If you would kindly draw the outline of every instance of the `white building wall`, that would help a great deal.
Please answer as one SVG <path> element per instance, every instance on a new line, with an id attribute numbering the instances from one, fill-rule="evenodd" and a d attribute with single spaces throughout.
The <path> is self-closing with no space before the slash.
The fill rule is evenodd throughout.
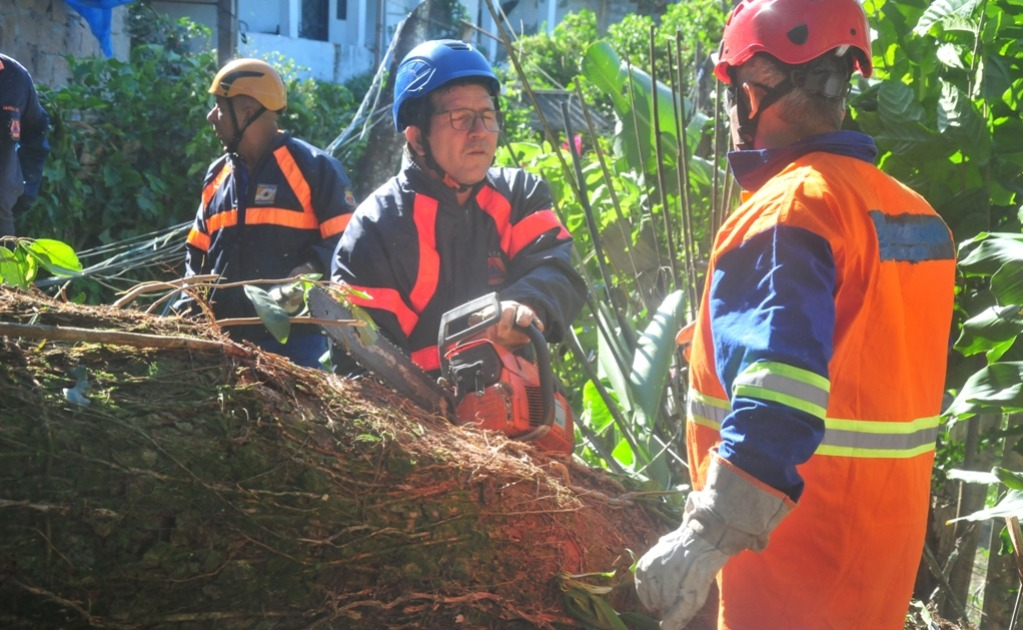
<path id="1" fill-rule="evenodd" d="M 376 68 L 375 52 L 364 47 L 280 36 L 272 34 L 250 33 L 245 36 L 246 43 L 239 43 L 239 55 L 249 57 L 272 58 L 275 53 L 294 60 L 298 76 L 302 78 L 310 78 L 335 83 L 342 83 Z"/>
<path id="2" fill-rule="evenodd" d="M 279 53 L 294 60 L 301 76 L 334 82 L 343 82 L 362 74 L 375 72 L 400 22 L 419 4 L 419 0 L 348 0 L 347 20 L 337 20 L 337 0 L 329 0 L 328 42 L 298 38 L 302 0 L 238 0 L 239 36 L 237 55 L 267 57 Z M 636 10 L 638 3 L 634 0 L 521 0 L 509 15 L 507 25 L 515 34 L 532 34 L 543 28 L 550 32 L 567 13 L 587 9 L 596 13 L 600 30 Z M 157 1 L 153 5 L 174 18 L 186 15 L 216 32 L 216 5 Z M 485 0 L 461 0 L 469 15 L 481 29 L 496 35 L 497 30 Z M 476 42 L 490 59 L 500 57 L 500 43 L 485 35 L 476 35 Z M 499 0 L 492 0 L 499 7 Z"/>

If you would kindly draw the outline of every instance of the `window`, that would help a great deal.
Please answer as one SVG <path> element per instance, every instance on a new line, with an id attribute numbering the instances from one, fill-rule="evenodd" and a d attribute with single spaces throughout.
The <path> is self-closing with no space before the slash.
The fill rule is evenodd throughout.
<path id="1" fill-rule="evenodd" d="M 337 4 L 336 17 L 337 20 L 347 20 L 347 0 L 337 0 Z"/>
<path id="2" fill-rule="evenodd" d="M 302 0 L 301 9 L 301 16 L 299 32 L 299 37 L 313 40 L 328 41 L 329 0 Z"/>

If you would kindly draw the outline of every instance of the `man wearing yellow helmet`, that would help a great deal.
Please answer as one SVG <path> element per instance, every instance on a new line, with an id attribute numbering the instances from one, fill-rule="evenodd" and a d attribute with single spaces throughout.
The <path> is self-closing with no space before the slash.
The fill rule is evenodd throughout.
<path id="1" fill-rule="evenodd" d="M 340 162 L 321 150 L 278 129 L 278 122 L 287 105 L 287 90 L 277 71 L 263 60 L 238 58 L 219 69 L 208 91 L 217 99 L 206 118 L 227 151 L 210 166 L 205 177 L 201 202 L 186 242 L 186 275 L 219 274 L 223 283 L 267 279 L 283 279 L 311 273 L 325 274 L 329 269 L 332 253 L 355 207 L 351 184 Z M 294 327 L 286 343 L 281 345 L 263 326 L 240 326 L 227 329 L 233 338 L 248 340 L 268 350 L 282 354 L 302 365 L 317 367 L 326 347 L 324 337 L 314 327 Z M 208 300 L 217 319 L 255 316 L 255 310 L 240 286 L 212 290 Z"/>

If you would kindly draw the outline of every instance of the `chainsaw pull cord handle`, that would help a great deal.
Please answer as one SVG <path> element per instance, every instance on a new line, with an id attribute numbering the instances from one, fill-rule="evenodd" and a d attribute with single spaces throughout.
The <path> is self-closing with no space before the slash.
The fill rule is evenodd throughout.
<path id="1" fill-rule="evenodd" d="M 529 432 L 515 439 L 521 441 L 533 441 L 547 434 L 553 425 L 555 416 L 554 377 L 550 361 L 549 350 L 545 336 L 533 322 L 527 327 L 515 326 L 528 335 L 535 351 L 540 384 L 542 411 L 542 424 Z"/>

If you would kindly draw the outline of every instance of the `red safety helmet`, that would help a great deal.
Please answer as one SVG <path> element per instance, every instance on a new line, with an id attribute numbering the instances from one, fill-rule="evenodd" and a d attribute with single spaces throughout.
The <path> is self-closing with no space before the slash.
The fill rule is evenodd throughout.
<path id="1" fill-rule="evenodd" d="M 731 13 L 725 27 L 717 62 L 714 69 L 716 76 L 727 85 L 731 83 L 730 68 L 744 64 L 757 53 L 764 52 L 789 65 L 804 64 L 833 50 L 845 46 L 854 49 L 854 66 L 865 78 L 872 74 L 870 35 L 865 13 L 858 0 L 743 0 Z"/>

